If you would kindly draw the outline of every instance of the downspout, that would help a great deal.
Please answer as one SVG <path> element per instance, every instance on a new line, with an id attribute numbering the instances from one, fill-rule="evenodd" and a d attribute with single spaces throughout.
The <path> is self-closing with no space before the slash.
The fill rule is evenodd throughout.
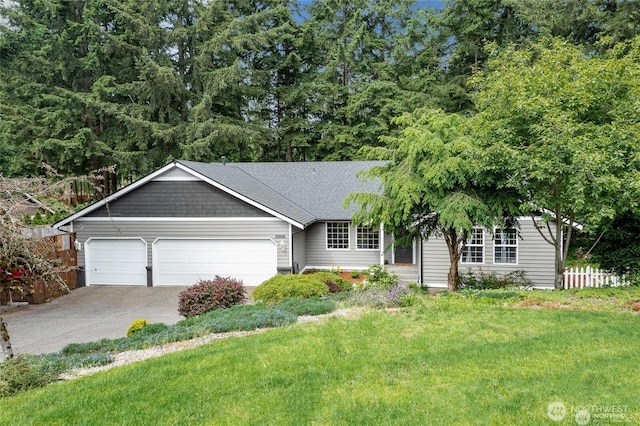
<path id="1" fill-rule="evenodd" d="M 289 230 L 289 240 L 290 244 L 289 245 L 290 249 L 289 258 L 290 268 L 291 274 L 295 274 L 294 265 L 293 260 L 294 262 L 293 253 L 294 249 L 293 240 L 292 226 L 289 222 L 288 226 Z"/>

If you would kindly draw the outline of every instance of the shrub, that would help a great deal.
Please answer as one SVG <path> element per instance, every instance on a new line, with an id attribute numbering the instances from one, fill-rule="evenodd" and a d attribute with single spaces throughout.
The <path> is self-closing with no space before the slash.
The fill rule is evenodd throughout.
<path id="1" fill-rule="evenodd" d="M 242 282 L 229 277 L 225 278 L 217 276 L 212 280 L 202 280 L 193 286 L 186 289 L 179 294 L 179 301 L 178 310 L 180 314 L 188 318 L 194 316 L 216 309 L 226 308 L 246 302 L 246 292 Z"/>
<path id="2" fill-rule="evenodd" d="M 399 283 L 388 289 L 378 288 L 363 288 L 358 291 L 352 292 L 344 299 L 344 303 L 353 306 L 364 306 L 378 309 L 382 308 L 399 307 L 406 307 L 414 305 L 418 298 L 418 294 L 408 285 L 404 283 Z"/>
<path id="3" fill-rule="evenodd" d="M 532 285 L 531 281 L 527 279 L 525 271 L 521 270 L 516 270 L 500 276 L 495 272 L 492 271 L 488 272 L 480 271 L 476 274 L 472 270 L 468 269 L 465 273 L 461 274 L 459 278 L 458 288 L 463 289 L 473 289 L 477 290 L 498 289 L 512 287 L 528 287 Z"/>
<path id="4" fill-rule="evenodd" d="M 341 280 L 339 283 L 339 284 L 342 288 L 343 291 L 351 291 L 354 287 L 353 283 L 352 283 L 349 281 L 345 280 Z"/>
<path id="5" fill-rule="evenodd" d="M 291 313 L 298 316 L 303 315 L 319 315 L 329 313 L 335 310 L 336 306 L 335 302 L 326 298 L 313 297 L 308 299 L 286 299 L 282 301 L 275 306 L 276 309 Z"/>
<path id="6" fill-rule="evenodd" d="M 382 265 L 372 265 L 364 272 L 365 280 L 361 283 L 355 285 L 359 290 L 372 289 L 390 290 L 393 286 L 397 284 L 397 276 L 393 273 L 388 272 Z"/>
<path id="7" fill-rule="evenodd" d="M 135 319 L 132 323 L 127 330 L 127 337 L 131 337 L 134 334 L 138 332 L 150 324 L 146 319 Z"/>
<path id="8" fill-rule="evenodd" d="M 388 296 L 387 291 L 381 289 L 371 288 L 369 289 L 364 289 L 349 293 L 349 297 L 344 302 L 351 306 L 359 306 L 375 308 L 377 309 L 382 308 L 386 308 L 388 305 Z"/>
<path id="9" fill-rule="evenodd" d="M 163 323 L 154 323 L 146 326 L 140 330 L 137 334 L 137 336 L 147 336 L 159 333 L 164 331 L 168 329 L 170 327 L 169 326 Z"/>
<path id="10" fill-rule="evenodd" d="M 347 291 L 351 290 L 352 286 L 350 282 L 330 272 L 317 272 L 309 275 L 316 279 L 323 281 L 329 288 L 329 293 L 335 293 L 343 291 Z"/>
<path id="11" fill-rule="evenodd" d="M 194 337 L 211 333 L 215 333 L 240 330 L 254 330 L 259 328 L 272 327 L 278 327 L 296 322 L 297 316 L 291 313 L 269 307 L 264 304 L 257 304 L 255 305 L 236 306 L 229 309 L 212 311 L 198 317 L 188 318 L 177 323 L 172 329 L 175 333 L 184 333 L 189 334 L 194 333 Z M 185 340 L 181 338 L 177 340 Z"/>
<path id="12" fill-rule="evenodd" d="M 252 295 L 255 300 L 272 303 L 276 303 L 286 298 L 307 298 L 315 296 L 325 296 L 329 291 L 327 286 L 323 280 L 317 277 L 321 274 L 303 275 L 292 275 L 277 275 L 264 282 L 254 289 Z"/>
<path id="13" fill-rule="evenodd" d="M 400 284 L 393 286 L 389 291 L 387 295 L 389 302 L 389 306 L 405 307 L 410 306 L 415 302 L 416 296 L 415 292 L 405 283 L 400 283 Z"/>
<path id="14" fill-rule="evenodd" d="M 326 284 L 329 292 L 330 293 L 338 293 L 343 291 L 342 287 L 341 287 L 337 284 L 334 282 L 330 280 L 326 280 L 328 281 L 325 281 L 325 286 Z"/>
<path id="15" fill-rule="evenodd" d="M 360 272 L 358 271 L 352 271 L 350 274 L 351 277 L 355 279 L 359 278 L 360 276 Z"/>
<path id="16" fill-rule="evenodd" d="M 0 366 L 0 397 L 5 397 L 14 394 L 18 392 L 40 387 L 57 380 L 57 375 L 51 372 L 47 372 L 41 359 L 32 356 L 24 355 L 20 355 L 4 361 Z"/>

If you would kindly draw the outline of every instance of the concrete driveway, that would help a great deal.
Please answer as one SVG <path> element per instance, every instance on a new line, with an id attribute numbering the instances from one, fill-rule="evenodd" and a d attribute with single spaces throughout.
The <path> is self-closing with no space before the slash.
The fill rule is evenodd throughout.
<path id="1" fill-rule="evenodd" d="M 4 307 L 0 313 L 6 322 L 15 354 L 29 353 L 36 354 L 58 352 L 69 343 L 79 343 L 93 341 L 103 338 L 113 338 L 124 337 L 129 326 L 134 319 L 143 318 L 152 323 L 159 322 L 172 324 L 184 318 L 177 313 L 178 295 L 185 287 L 92 286 L 72 290 L 70 294 L 54 299 L 48 303 L 8 309 Z"/>

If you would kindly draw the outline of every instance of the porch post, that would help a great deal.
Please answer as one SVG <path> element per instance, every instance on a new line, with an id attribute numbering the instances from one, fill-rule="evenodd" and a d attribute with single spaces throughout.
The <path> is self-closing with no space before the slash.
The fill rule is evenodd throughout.
<path id="1" fill-rule="evenodd" d="M 384 225 L 380 223 L 380 235 L 379 240 L 380 260 L 380 266 L 384 266 L 384 255 L 385 251 L 384 249 L 385 245 L 384 240 Z"/>
<path id="2" fill-rule="evenodd" d="M 423 244 L 422 237 L 418 235 L 417 239 L 418 243 L 417 250 L 418 254 L 417 258 L 418 272 L 418 283 L 422 288 L 423 270 L 422 272 L 423 264 Z"/>

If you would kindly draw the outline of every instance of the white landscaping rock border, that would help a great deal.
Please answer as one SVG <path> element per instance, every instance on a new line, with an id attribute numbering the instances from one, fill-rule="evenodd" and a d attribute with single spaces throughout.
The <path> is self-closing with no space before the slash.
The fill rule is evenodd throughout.
<path id="1" fill-rule="evenodd" d="M 231 337 L 240 337 L 265 332 L 271 328 L 264 328 L 248 331 L 237 331 L 211 334 L 202 337 L 189 340 L 170 343 L 163 345 L 141 350 L 124 351 L 114 355 L 114 361 L 109 364 L 95 367 L 73 369 L 69 372 L 60 375 L 60 380 L 70 380 L 108 370 L 115 367 L 121 366 L 171 353 L 193 348 L 204 345 L 213 341 L 220 340 Z M 312 316 L 302 316 L 298 317 L 298 323 L 318 322 L 329 317 L 341 317 L 358 318 L 363 310 L 362 308 L 350 308 L 346 309 L 337 310 L 328 314 Z"/>

